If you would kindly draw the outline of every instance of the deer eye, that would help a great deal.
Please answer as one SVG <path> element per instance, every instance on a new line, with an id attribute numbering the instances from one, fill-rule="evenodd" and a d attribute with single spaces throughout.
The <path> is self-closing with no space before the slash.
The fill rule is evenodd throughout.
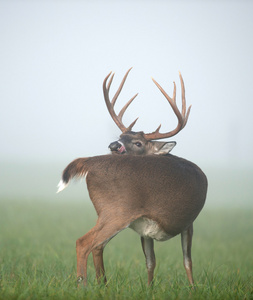
<path id="1" fill-rule="evenodd" d="M 135 144 L 137 147 L 141 147 L 143 145 L 139 142 L 137 142 Z"/>

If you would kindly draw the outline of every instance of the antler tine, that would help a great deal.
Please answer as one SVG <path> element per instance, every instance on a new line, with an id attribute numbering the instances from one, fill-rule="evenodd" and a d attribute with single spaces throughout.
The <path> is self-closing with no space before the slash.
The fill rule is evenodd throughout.
<path id="1" fill-rule="evenodd" d="M 131 131 L 133 126 L 134 126 L 138 119 L 137 117 L 128 127 L 126 131 Z"/>
<path id="2" fill-rule="evenodd" d="M 187 111 L 186 116 L 184 120 L 184 124 L 182 128 L 184 128 L 186 126 L 190 112 L 192 105 L 190 105 Z"/>
<path id="3" fill-rule="evenodd" d="M 137 97 L 138 93 L 132 97 L 124 106 L 119 113 L 118 116 L 120 120 L 121 122 L 122 120 L 122 118 L 125 112 L 128 107 L 136 97 Z"/>
<path id="4" fill-rule="evenodd" d="M 177 127 L 173 130 L 169 132 L 165 133 L 160 133 L 159 130 L 161 126 L 161 125 L 153 132 L 152 133 L 144 134 L 145 138 L 148 140 L 159 139 L 171 137 L 175 135 L 181 130 L 184 128 L 187 122 L 190 113 L 191 105 L 188 109 L 185 117 L 186 110 L 185 89 L 183 79 L 180 72 L 179 71 L 180 83 L 181 81 L 182 97 L 182 112 L 180 112 L 176 104 L 176 85 L 174 81 L 173 98 L 171 98 L 157 82 L 152 78 L 153 81 L 168 101 L 170 104 L 172 108 L 178 119 L 178 123 Z"/>
<path id="5" fill-rule="evenodd" d="M 110 76 L 109 84 L 108 82 L 107 88 L 109 94 L 110 87 L 114 77 L 115 73 L 110 72 L 106 79 L 107 80 Z M 111 73 L 112 75 L 110 78 Z"/>
<path id="6" fill-rule="evenodd" d="M 182 101 L 182 116 L 185 117 L 186 107 L 185 95 L 185 91 L 184 82 L 181 74 L 179 71 L 179 74 L 181 85 Z"/>
<path id="7" fill-rule="evenodd" d="M 122 119 L 123 115 L 128 107 L 136 97 L 137 97 L 138 93 L 132 97 L 125 105 L 121 110 L 119 114 L 118 115 L 118 116 L 122 123 Z M 131 131 L 132 127 L 134 126 L 138 119 L 138 118 L 130 124 L 126 130 L 127 131 Z"/>
<path id="8" fill-rule="evenodd" d="M 173 98 L 172 98 L 175 104 L 176 102 L 176 85 L 174 81 L 173 83 L 174 87 L 173 92 Z"/>
<path id="9" fill-rule="evenodd" d="M 175 101 L 176 93 L 176 85 L 174 81 L 174 83 L 173 98 L 171 98 L 159 84 L 152 78 L 153 81 L 165 97 L 169 102 L 180 123 L 182 123 L 183 119 L 181 114 L 176 104 L 176 99 Z"/>
<path id="10" fill-rule="evenodd" d="M 123 87 L 127 77 L 132 68 L 130 68 L 126 73 L 122 80 L 122 81 L 118 89 L 113 98 L 111 102 L 113 106 L 114 106 L 117 99 Z"/>
<path id="11" fill-rule="evenodd" d="M 190 114 L 191 106 L 191 104 L 189 107 L 187 111 L 187 114 L 186 111 L 186 106 L 185 93 L 185 89 L 184 82 L 182 77 L 181 72 L 179 72 L 180 82 L 181 82 L 182 96 L 182 113 L 184 120 L 183 128 L 184 128 L 187 122 L 189 114 Z M 186 116 L 184 115 L 186 114 Z"/>
<path id="12" fill-rule="evenodd" d="M 104 96 L 107 108 L 112 118 L 121 131 L 124 132 L 131 130 L 138 118 L 127 127 L 125 127 L 122 121 L 122 119 L 123 115 L 128 107 L 132 102 L 138 94 L 137 94 L 130 99 L 124 106 L 121 110 L 118 115 L 115 113 L 114 108 L 117 99 L 123 87 L 127 77 L 129 73 L 132 68 L 130 68 L 126 73 L 122 80 L 122 81 L 112 100 L 113 101 L 110 101 L 109 94 L 110 87 L 113 80 L 114 74 L 115 73 L 110 72 L 104 80 L 103 84 L 103 88 Z M 106 85 L 107 81 L 110 76 L 111 76 L 110 80 L 107 86 Z"/>

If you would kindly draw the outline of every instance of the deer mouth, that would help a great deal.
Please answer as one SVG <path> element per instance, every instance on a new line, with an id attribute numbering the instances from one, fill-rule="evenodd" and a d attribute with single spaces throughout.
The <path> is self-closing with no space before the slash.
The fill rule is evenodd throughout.
<path id="1" fill-rule="evenodd" d="M 117 152 L 121 154 L 122 154 L 126 153 L 126 149 L 125 149 L 124 145 L 121 145 L 121 147 L 117 149 Z"/>

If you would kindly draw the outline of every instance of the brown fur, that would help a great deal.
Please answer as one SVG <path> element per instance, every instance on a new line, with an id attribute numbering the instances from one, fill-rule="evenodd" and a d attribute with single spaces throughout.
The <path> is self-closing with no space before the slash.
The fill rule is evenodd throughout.
<path id="1" fill-rule="evenodd" d="M 98 281 L 102 278 L 106 281 L 103 259 L 103 249 L 110 239 L 125 228 L 130 227 L 141 235 L 141 242 L 146 261 L 148 273 L 148 284 L 152 283 L 155 266 L 154 239 L 162 241 L 170 238 L 180 233 L 185 267 L 189 282 L 193 285 L 191 249 L 193 230 L 193 223 L 204 205 L 207 191 L 207 179 L 203 172 L 194 164 L 184 159 L 168 154 L 176 144 L 175 142 L 160 142 L 154 140 L 172 137 L 185 127 L 191 108 L 186 109 L 185 91 L 184 84 L 181 74 L 179 74 L 182 92 L 182 111 L 180 112 L 176 104 L 176 86 L 174 82 L 173 98 L 169 97 L 162 87 L 153 79 L 154 82 L 170 104 L 178 120 L 177 128 L 164 134 L 159 132 L 161 125 L 153 132 L 148 134 L 141 132 L 133 132 L 132 129 L 137 119 L 127 127 L 122 122 L 123 115 L 130 103 L 135 99 L 136 95 L 129 100 L 118 114 L 114 111 L 115 103 L 121 91 L 130 70 L 130 68 L 125 75 L 116 93 L 111 101 L 109 97 L 109 92 L 114 74 L 108 74 L 103 83 L 103 89 L 106 105 L 113 120 L 122 132 L 119 141 L 111 143 L 109 147 L 114 155 L 99 156 L 88 158 L 79 158 L 70 163 L 64 171 L 58 192 L 65 188 L 68 183 L 72 178 L 86 176 L 89 194 L 98 215 L 97 223 L 91 230 L 76 241 L 78 283 L 83 282 L 85 286 L 87 280 L 87 263 L 88 255 L 92 252 L 94 264 Z"/>
<path id="2" fill-rule="evenodd" d="M 98 215 L 97 225 L 81 238 L 77 240 L 77 271 L 79 280 L 83 279 L 86 284 L 87 272 L 87 261 L 88 255 L 92 251 L 98 280 L 104 276 L 103 253 L 103 248 L 110 239 L 137 219 L 145 217 L 156 222 L 168 235 L 174 236 L 180 233 L 186 237 L 183 247 L 185 266 L 190 283 L 193 284 L 190 251 L 192 232 L 192 224 L 204 205 L 207 191 L 207 179 L 203 172 L 194 164 L 184 159 L 169 154 L 165 156 L 149 155 L 143 156 L 121 155 L 108 155 L 76 159 L 65 168 L 62 178 L 66 184 L 71 178 L 84 176 L 87 172 L 86 180 L 90 197 Z M 152 266 L 148 271 L 150 284 L 153 278 L 153 270 L 155 265 L 152 239 L 150 246 Z M 142 238 L 142 245 L 145 245 Z"/>

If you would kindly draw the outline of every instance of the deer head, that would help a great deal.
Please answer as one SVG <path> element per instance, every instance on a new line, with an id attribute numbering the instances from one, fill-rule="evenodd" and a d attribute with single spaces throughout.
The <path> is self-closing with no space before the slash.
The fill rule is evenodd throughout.
<path id="1" fill-rule="evenodd" d="M 129 69 L 125 75 L 119 87 L 112 100 L 109 97 L 109 92 L 112 81 L 113 81 L 114 73 L 109 73 L 103 83 L 103 89 L 106 105 L 113 120 L 122 132 L 119 140 L 114 142 L 109 145 L 112 154 L 120 154 L 143 155 L 155 154 L 162 155 L 166 155 L 173 149 L 177 142 L 166 142 L 154 141 L 156 140 L 171 137 L 175 135 L 184 128 L 187 122 L 191 107 L 191 105 L 186 112 L 185 89 L 183 79 L 180 73 L 179 74 L 182 92 L 182 111 L 180 112 L 176 104 L 176 85 L 174 81 L 173 97 L 171 98 L 157 82 L 152 78 L 153 81 L 168 101 L 178 119 L 178 124 L 176 128 L 170 132 L 164 133 L 159 132 L 161 125 L 152 133 L 136 132 L 132 131 L 132 129 L 138 119 L 138 118 L 127 127 L 123 123 L 122 119 L 126 110 L 138 94 L 134 95 L 125 105 L 117 115 L 115 112 L 114 107 L 117 99 L 123 87 L 127 77 L 131 69 Z M 110 77 L 108 84 L 106 83 Z"/>

